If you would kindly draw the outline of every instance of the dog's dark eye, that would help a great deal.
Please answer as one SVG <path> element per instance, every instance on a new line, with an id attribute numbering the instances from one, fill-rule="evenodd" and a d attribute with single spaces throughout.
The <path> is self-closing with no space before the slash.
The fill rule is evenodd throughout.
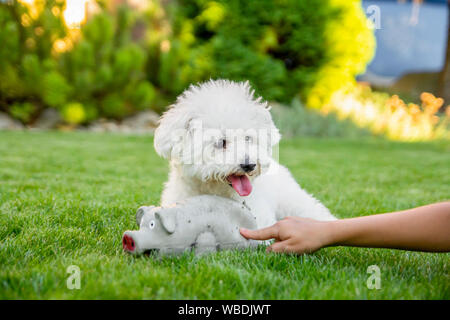
<path id="1" fill-rule="evenodd" d="M 222 149 L 226 149 L 227 143 L 225 139 L 220 139 L 217 143 L 217 145 L 216 143 L 217 148 Z"/>
<path id="2" fill-rule="evenodd" d="M 246 142 L 251 142 L 252 141 L 252 137 L 248 136 L 246 136 L 245 139 Z"/>

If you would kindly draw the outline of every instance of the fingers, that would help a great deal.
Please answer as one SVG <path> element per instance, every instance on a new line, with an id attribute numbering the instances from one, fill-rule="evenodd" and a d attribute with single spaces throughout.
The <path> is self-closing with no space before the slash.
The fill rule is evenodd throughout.
<path id="1" fill-rule="evenodd" d="M 284 253 L 292 252 L 288 243 L 288 241 L 279 241 L 281 242 L 276 242 L 274 243 L 266 249 L 267 252 Z"/>
<path id="2" fill-rule="evenodd" d="M 312 250 L 311 248 L 303 246 L 299 246 L 289 240 L 285 240 L 285 241 L 276 242 L 266 248 L 266 252 L 281 253 L 291 253 L 299 255 L 306 254 L 310 254 L 316 251 L 317 250 Z"/>
<path id="3" fill-rule="evenodd" d="M 239 229 L 242 236 L 248 239 L 261 240 L 266 240 L 274 238 L 278 238 L 278 228 L 276 224 L 269 227 L 257 230 L 251 230 L 243 228 Z"/>

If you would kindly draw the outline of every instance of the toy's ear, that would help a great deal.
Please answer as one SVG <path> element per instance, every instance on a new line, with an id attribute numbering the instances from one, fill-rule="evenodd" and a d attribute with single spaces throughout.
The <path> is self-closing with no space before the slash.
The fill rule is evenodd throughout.
<path id="1" fill-rule="evenodd" d="M 181 105 L 175 104 L 168 109 L 161 117 L 157 128 L 154 135 L 154 146 L 157 153 L 163 158 L 170 159 L 173 155 L 174 147 L 182 141 L 183 137 L 185 137 L 190 128 L 190 124 L 193 118 L 188 107 Z"/>
<path id="2" fill-rule="evenodd" d="M 136 215 L 136 222 L 138 226 L 140 226 L 142 219 L 142 218 L 146 212 L 151 210 L 156 207 L 154 206 L 142 206 L 137 210 Z"/>
<path id="3" fill-rule="evenodd" d="M 162 214 L 160 212 L 156 212 L 155 215 L 156 219 L 158 219 L 166 231 L 170 234 L 174 233 L 176 226 L 176 212 L 166 212 Z"/>

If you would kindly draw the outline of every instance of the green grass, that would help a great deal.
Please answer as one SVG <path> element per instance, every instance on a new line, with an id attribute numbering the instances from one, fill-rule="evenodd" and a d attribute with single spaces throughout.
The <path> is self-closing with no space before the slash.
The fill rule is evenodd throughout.
<path id="1" fill-rule="evenodd" d="M 125 229 L 135 229 L 134 212 L 140 205 L 157 203 L 168 171 L 166 162 L 155 155 L 151 138 L 81 133 L 58 133 L 0 132 L 0 299 L 90 298 L 203 299 L 418 299 L 450 299 L 449 254 L 435 254 L 379 249 L 349 248 L 328 248 L 311 255 L 297 256 L 266 254 L 262 249 L 237 252 L 222 252 L 201 257 L 190 254 L 169 258 L 133 257 L 122 252 L 121 235 Z M 355 140 L 297 139 L 283 142 L 280 148 L 280 162 L 288 166 L 304 188 L 318 197 L 341 218 L 402 209 L 448 199 L 450 195 L 450 145 L 443 143 L 404 144 L 375 139 Z M 67 268 L 72 264 L 81 268 L 81 290 L 70 290 L 66 288 Z M 365 284 L 369 275 L 366 271 L 369 265 L 378 265 L 381 271 L 381 290 L 369 290 Z"/>

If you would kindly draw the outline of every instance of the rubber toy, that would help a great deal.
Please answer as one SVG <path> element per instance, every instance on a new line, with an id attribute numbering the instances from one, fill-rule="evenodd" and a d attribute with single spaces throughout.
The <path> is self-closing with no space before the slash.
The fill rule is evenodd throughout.
<path id="1" fill-rule="evenodd" d="M 156 251 L 161 254 L 179 254 L 188 250 L 194 250 L 196 254 L 228 249 L 240 249 L 257 246 L 261 241 L 248 240 L 241 236 L 238 228 L 242 227 L 252 229 L 256 228 L 255 218 L 246 205 L 233 200 L 211 195 L 202 195 L 193 197 L 172 206 L 165 207 L 145 206 L 139 208 L 136 214 L 136 221 L 139 227 L 138 231 L 126 231 L 122 238 L 123 247 L 126 252 L 133 254 L 142 254 Z"/>

